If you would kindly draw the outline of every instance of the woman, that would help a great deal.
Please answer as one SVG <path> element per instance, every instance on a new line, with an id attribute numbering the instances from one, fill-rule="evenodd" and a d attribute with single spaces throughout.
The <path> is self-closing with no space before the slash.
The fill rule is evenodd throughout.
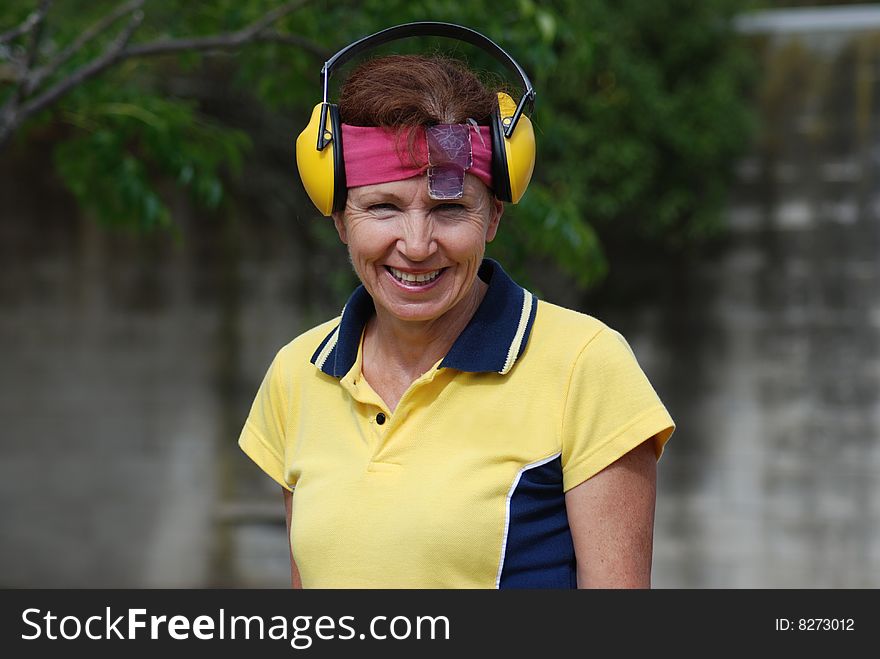
<path id="1" fill-rule="evenodd" d="M 344 84 L 339 102 L 347 188 L 344 210 L 333 212 L 333 221 L 361 283 L 338 317 L 304 333 L 279 351 L 261 386 L 239 441 L 244 451 L 285 489 L 293 587 L 486 588 L 650 587 L 656 462 L 675 426 L 622 337 L 596 319 L 537 300 L 483 254 L 499 228 L 505 205 L 494 196 L 487 124 L 497 97 L 460 63 L 436 57 L 390 56 L 363 63 Z"/>

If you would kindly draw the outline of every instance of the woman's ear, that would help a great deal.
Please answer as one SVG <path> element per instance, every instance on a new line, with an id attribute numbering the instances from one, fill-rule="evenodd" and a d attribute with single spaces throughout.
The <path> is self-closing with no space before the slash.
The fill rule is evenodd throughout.
<path id="1" fill-rule="evenodd" d="M 486 235 L 486 242 L 488 243 L 493 241 L 496 235 L 499 224 L 504 211 L 504 203 L 493 196 L 492 201 L 491 217 L 490 217 Z"/>
<path id="2" fill-rule="evenodd" d="M 332 213 L 333 222 L 342 243 L 347 245 L 347 234 L 342 211 Z"/>

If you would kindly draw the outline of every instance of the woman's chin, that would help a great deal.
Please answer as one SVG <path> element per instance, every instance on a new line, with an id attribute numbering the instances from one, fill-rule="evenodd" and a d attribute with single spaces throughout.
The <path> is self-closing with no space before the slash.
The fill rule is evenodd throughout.
<path id="1" fill-rule="evenodd" d="M 442 316 L 448 309 L 443 305 L 425 301 L 427 302 L 415 302 L 405 303 L 393 302 L 389 304 L 382 304 L 386 312 L 395 319 L 404 322 L 420 323 L 434 320 Z"/>

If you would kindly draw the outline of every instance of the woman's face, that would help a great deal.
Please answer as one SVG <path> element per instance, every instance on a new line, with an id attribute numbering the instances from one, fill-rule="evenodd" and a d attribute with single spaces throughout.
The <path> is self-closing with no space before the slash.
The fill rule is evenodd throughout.
<path id="1" fill-rule="evenodd" d="M 334 214 L 334 222 L 341 239 L 348 246 L 351 260 L 358 275 L 377 307 L 404 321 L 428 321 L 438 319 L 474 293 L 473 287 L 486 245 L 494 238 L 504 205 L 493 196 L 479 179 L 467 173 L 462 198 L 453 200 L 434 200 L 428 196 L 426 176 L 348 189 L 345 212 Z"/>

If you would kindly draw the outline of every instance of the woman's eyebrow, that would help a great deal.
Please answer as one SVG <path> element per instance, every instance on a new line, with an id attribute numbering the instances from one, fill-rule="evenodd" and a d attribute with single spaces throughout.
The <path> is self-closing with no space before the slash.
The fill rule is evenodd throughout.
<path id="1" fill-rule="evenodd" d="M 368 206 L 383 203 L 394 203 L 399 205 L 404 202 L 409 198 L 392 191 L 372 191 L 364 193 L 357 199 L 357 203 Z M 474 205 L 476 194 L 469 194 L 466 189 L 462 197 L 454 199 L 432 199 L 425 205 L 428 207 L 434 207 L 446 204 L 467 205 Z"/>
<path id="2" fill-rule="evenodd" d="M 395 193 L 391 192 L 370 192 L 365 194 L 360 201 L 367 204 L 373 204 L 381 202 L 401 202 L 401 197 Z"/>

